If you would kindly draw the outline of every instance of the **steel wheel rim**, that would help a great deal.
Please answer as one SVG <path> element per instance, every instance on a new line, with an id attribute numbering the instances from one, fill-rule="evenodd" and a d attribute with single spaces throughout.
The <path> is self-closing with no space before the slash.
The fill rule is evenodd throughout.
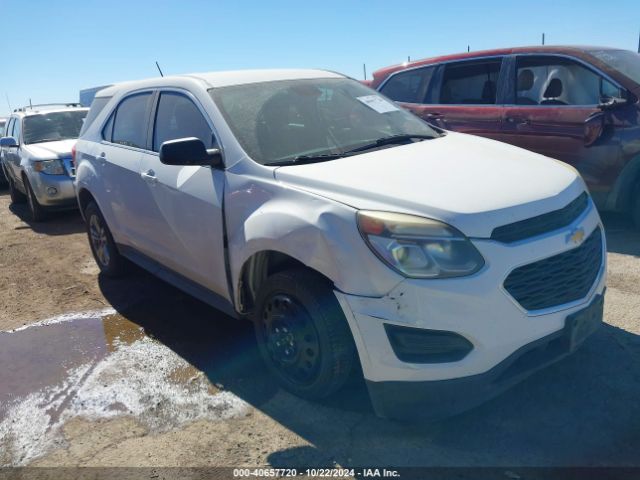
<path id="1" fill-rule="evenodd" d="M 107 266 L 109 264 L 110 256 L 108 249 L 108 245 L 106 231 L 99 218 L 95 214 L 90 217 L 89 226 L 90 237 L 92 246 L 98 260 L 103 266 Z"/>
<path id="2" fill-rule="evenodd" d="M 320 367 L 320 361 L 321 355 L 319 337 L 311 318 L 307 311 L 296 299 L 289 295 L 280 293 L 270 296 L 264 305 L 261 317 L 261 329 L 267 352 L 273 364 L 281 375 L 289 381 L 301 386 L 311 385 L 315 380 Z"/>

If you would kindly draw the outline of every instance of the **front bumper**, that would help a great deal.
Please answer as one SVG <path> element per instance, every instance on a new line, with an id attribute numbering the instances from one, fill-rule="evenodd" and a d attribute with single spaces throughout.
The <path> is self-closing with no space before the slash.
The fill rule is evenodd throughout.
<path id="1" fill-rule="evenodd" d="M 437 420 L 460 413 L 477 406 L 493 398 L 537 371 L 557 362 L 571 353 L 581 344 L 584 338 L 578 343 L 571 343 L 571 325 L 567 324 L 563 329 L 522 347 L 490 370 L 482 374 L 447 380 L 419 382 L 400 382 L 394 381 L 378 382 L 366 381 L 375 412 L 379 417 L 403 420 Z M 588 308 L 594 308 L 599 324 L 602 320 L 604 295 L 597 295 Z"/>
<path id="2" fill-rule="evenodd" d="M 74 179 L 66 175 L 51 175 L 32 171 L 29 175 L 29 182 L 38 201 L 43 207 L 64 209 L 77 207 L 77 202 L 75 192 Z"/>
<path id="3" fill-rule="evenodd" d="M 363 370 L 376 412 L 382 416 L 393 416 L 409 410 L 409 403 L 441 415 L 438 404 L 453 414 L 477 404 L 499 393 L 535 370 L 564 356 L 568 351 L 546 360 L 540 359 L 538 363 L 505 381 L 495 382 L 495 378 L 524 352 L 563 336 L 567 317 L 583 309 L 604 292 L 606 277 L 606 245 L 603 238 L 602 264 L 596 280 L 586 297 L 570 303 L 538 311 L 527 311 L 503 289 L 504 280 L 513 269 L 566 251 L 576 246 L 567 243 L 568 235 L 575 229 L 581 227 L 587 236 L 602 225 L 592 202 L 587 210 L 570 225 L 558 231 L 513 244 L 505 244 L 489 240 L 472 240 L 487 262 L 484 269 L 471 277 L 437 280 L 405 280 L 383 298 L 360 297 L 336 292 L 354 337 Z M 473 343 L 473 350 L 459 361 L 444 363 L 404 363 L 395 355 L 384 327 L 384 323 L 417 328 L 455 332 Z M 474 401 L 469 398 L 469 392 L 476 392 Z M 400 398 L 412 399 L 408 404 Z M 397 404 L 399 409 L 390 407 Z"/>

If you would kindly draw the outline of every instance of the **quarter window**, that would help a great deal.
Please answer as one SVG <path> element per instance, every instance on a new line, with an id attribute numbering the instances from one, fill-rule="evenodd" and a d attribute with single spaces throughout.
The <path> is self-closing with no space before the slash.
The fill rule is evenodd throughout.
<path id="1" fill-rule="evenodd" d="M 112 142 L 123 145 L 139 148 L 146 148 L 148 103 L 151 97 L 151 93 L 144 93 L 128 97 L 120 103 L 115 114 L 115 118 L 113 127 Z"/>
<path id="2" fill-rule="evenodd" d="M 162 143 L 171 140 L 190 137 L 195 137 L 201 140 L 205 144 L 206 148 L 212 148 L 213 144 L 213 134 L 209 125 L 201 112 L 198 108 L 192 101 L 182 94 L 170 92 L 163 92 L 160 96 L 156 116 L 154 132 L 153 147 L 153 151 L 159 151 Z"/>
<path id="3" fill-rule="evenodd" d="M 426 67 L 395 74 L 385 83 L 380 92 L 395 101 L 410 103 L 424 103 L 431 78 L 436 67 Z"/>
<path id="4" fill-rule="evenodd" d="M 444 71 L 440 95 L 440 104 L 495 104 L 497 99 L 497 85 L 501 64 L 501 59 L 485 61 L 478 61 L 447 64 Z"/>
<path id="5" fill-rule="evenodd" d="M 528 56 L 518 58 L 516 76 L 516 104 L 525 105 L 541 105 L 554 106 L 569 105 L 586 106 L 597 105 L 606 98 L 623 96 L 623 92 L 613 84 L 588 68 L 570 59 L 552 56 Z"/>
<path id="6" fill-rule="evenodd" d="M 80 132 L 81 137 L 84 133 L 102 111 L 111 98 L 112 97 L 95 97 L 91 104 L 91 106 L 85 119 L 84 123 Z"/>

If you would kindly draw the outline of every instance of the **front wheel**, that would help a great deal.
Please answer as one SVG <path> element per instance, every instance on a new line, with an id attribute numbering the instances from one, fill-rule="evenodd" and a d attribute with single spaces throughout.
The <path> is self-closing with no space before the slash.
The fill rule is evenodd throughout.
<path id="1" fill-rule="evenodd" d="M 295 269 L 276 273 L 268 278 L 258 293 L 254 311 L 254 325 L 260 353 L 268 368 L 283 388 L 303 398 L 317 400 L 328 396 L 340 389 L 346 383 L 356 360 L 356 350 L 347 322 L 334 294 L 331 285 L 324 277 L 306 269 Z"/>
<path id="2" fill-rule="evenodd" d="M 121 276 L 127 272 L 127 260 L 121 256 L 114 241 L 111 233 L 96 203 L 91 201 L 84 211 L 88 237 L 92 253 L 96 262 L 102 273 L 108 276 L 113 277 Z"/>
<path id="3" fill-rule="evenodd" d="M 21 192 L 17 188 L 14 182 L 10 176 L 6 175 L 10 195 L 11 203 L 14 204 L 20 204 L 26 202 L 26 196 Z"/>
<path id="4" fill-rule="evenodd" d="M 28 179 L 24 176 L 23 180 L 26 192 L 27 201 L 30 213 L 31 219 L 34 222 L 41 222 L 47 219 L 47 213 L 43 206 L 39 203 L 31 186 Z"/>

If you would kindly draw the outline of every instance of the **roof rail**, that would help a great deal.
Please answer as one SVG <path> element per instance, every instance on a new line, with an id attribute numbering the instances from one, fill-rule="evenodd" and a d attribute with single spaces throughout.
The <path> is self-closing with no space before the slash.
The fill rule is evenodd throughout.
<path id="1" fill-rule="evenodd" d="M 53 103 L 37 104 L 29 105 L 14 109 L 14 112 L 24 112 L 28 110 L 35 110 L 39 107 L 52 107 L 56 106 L 61 107 L 82 107 L 81 103 L 73 102 L 61 102 L 57 103 Z"/>

